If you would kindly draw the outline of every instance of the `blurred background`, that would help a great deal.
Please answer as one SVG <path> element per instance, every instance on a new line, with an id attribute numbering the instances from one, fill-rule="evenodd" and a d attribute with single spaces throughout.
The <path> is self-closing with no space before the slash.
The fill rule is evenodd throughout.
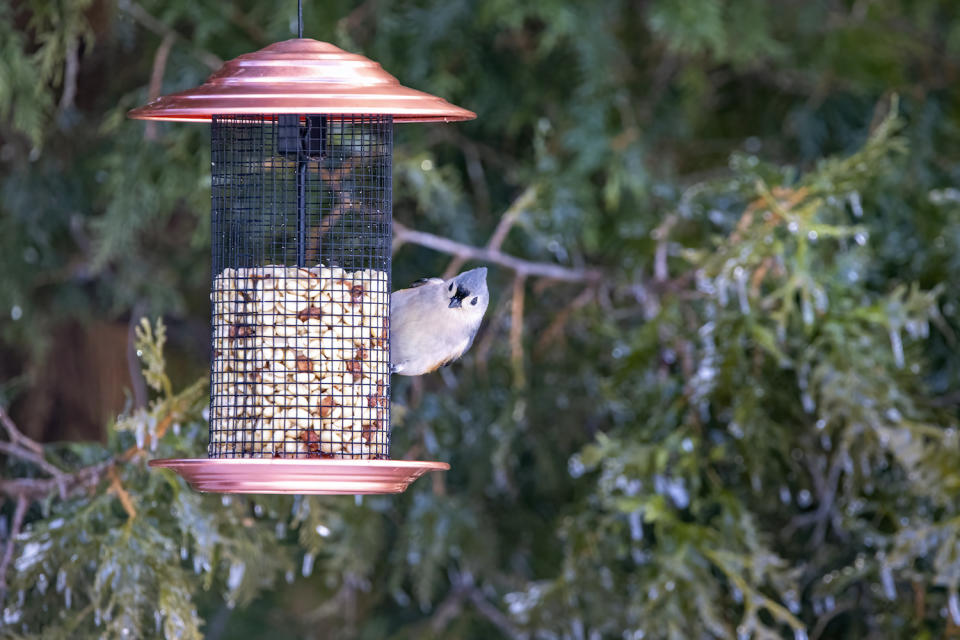
<path id="1" fill-rule="evenodd" d="M 131 468 L 128 490 L 149 513 L 122 539 L 123 510 L 103 487 L 55 507 L 30 506 L 26 534 L 39 536 L 59 513 L 98 513 L 98 521 L 63 544 L 74 554 L 11 567 L 26 587 L 4 628 L 37 638 L 123 635 L 101 612 L 123 587 L 140 590 L 122 606 L 136 634 L 191 637 L 194 622 L 206 637 L 473 638 L 960 637 L 960 457 L 958 448 L 960 288 L 960 5 L 946 0 L 698 0 L 306 2 L 303 34 L 370 57 L 405 84 L 474 110 L 478 120 L 454 125 L 397 125 L 393 215 L 402 226 L 570 271 L 566 282 L 492 263 L 490 310 L 472 350 L 459 364 L 418 380 L 394 379 L 394 457 L 450 461 L 452 471 L 423 479 L 401 498 L 196 500 L 206 528 L 188 524 L 187 507 L 168 509 L 172 489 Z M 64 465 L 93 460 L 124 440 L 112 427 L 153 407 L 133 334 L 140 317 L 162 317 L 167 324 L 166 373 L 179 389 L 206 375 L 209 365 L 209 127 L 129 121 L 125 112 L 153 97 L 197 86 L 225 60 L 296 35 L 296 2 L 164 0 L 13 1 L 0 8 L 0 401 L 26 435 L 62 453 Z M 393 271 L 397 286 L 458 268 L 454 256 L 398 242 Z M 146 560 L 143 574 L 112 572 L 110 544 L 148 558 L 172 552 L 168 570 Z M 184 455 L 204 455 L 206 426 L 197 412 L 190 433 L 169 445 Z M 32 570 L 44 564 L 74 590 L 38 589 Z M 242 564 L 258 553 L 279 561 L 258 567 Z M 10 459 L 4 477 L 34 473 Z M 16 502 L 7 490 L 3 536 Z M 238 525 L 246 514 L 265 518 L 264 525 Z"/>

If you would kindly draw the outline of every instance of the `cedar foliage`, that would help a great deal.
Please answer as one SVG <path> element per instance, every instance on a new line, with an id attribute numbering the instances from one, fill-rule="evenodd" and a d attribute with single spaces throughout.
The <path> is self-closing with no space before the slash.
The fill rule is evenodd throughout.
<path id="1" fill-rule="evenodd" d="M 5 537 L 13 525 L 18 487 L 35 485 L 9 568 L 0 635 L 22 638 L 130 637 L 515 638 L 944 637 L 960 627 L 960 450 L 958 446 L 960 291 L 960 176 L 959 7 L 935 0 L 837 3 L 746 0 L 539 2 L 423 0 L 397 3 L 305 3 L 306 34 L 375 58 L 403 82 L 478 111 L 478 121 L 454 126 L 399 125 L 395 164 L 395 218 L 405 225 L 481 246 L 518 193 L 533 193 L 502 248 L 530 260 L 601 269 L 600 283 L 515 282 L 509 269 L 491 269 L 493 300 L 484 331 L 465 360 L 421 384 L 396 379 L 394 454 L 450 461 L 452 471 L 396 497 L 341 498 L 199 495 L 170 474 L 146 470 L 146 458 L 204 455 L 205 359 L 157 321 L 138 324 L 135 343 L 153 396 L 147 406 L 130 405 L 107 429 L 106 443 L 52 443 L 44 451 L 62 486 L 35 464 L 10 455 L 3 470 Z M 135 308 L 179 326 L 206 322 L 208 285 L 208 144 L 203 126 L 133 123 L 123 114 L 147 99 L 154 55 L 169 45 L 161 92 L 195 86 L 210 73 L 211 52 L 225 59 L 291 36 L 292 3 L 33 1 L 0 6 L 0 309 L 0 347 L 21 366 L 0 387 L 4 406 L 28 389 L 54 329 L 66 321 L 125 318 Z M 396 254 L 396 282 L 442 272 L 450 258 L 407 244 Z M 173 347 L 180 365 L 175 376 L 165 359 Z"/>

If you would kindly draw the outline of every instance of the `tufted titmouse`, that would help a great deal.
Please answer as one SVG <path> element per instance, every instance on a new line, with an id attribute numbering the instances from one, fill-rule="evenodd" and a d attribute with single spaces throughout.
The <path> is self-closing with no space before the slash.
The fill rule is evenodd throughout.
<path id="1" fill-rule="evenodd" d="M 477 268 L 460 274 L 446 281 L 439 278 L 429 278 L 418 281 L 409 288 L 393 292 L 391 299 L 391 365 L 394 373 L 412 376 L 428 373 L 452 362 L 462 356 L 472 344 L 488 305 L 489 297 L 486 282 L 487 268 Z"/>

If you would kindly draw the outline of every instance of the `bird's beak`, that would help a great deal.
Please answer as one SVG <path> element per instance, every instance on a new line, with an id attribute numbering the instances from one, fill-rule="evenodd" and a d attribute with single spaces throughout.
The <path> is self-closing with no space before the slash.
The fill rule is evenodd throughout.
<path id="1" fill-rule="evenodd" d="M 450 302 L 448 306 L 450 308 L 461 308 L 463 300 L 470 295 L 470 291 L 466 289 L 459 285 L 458 284 L 457 290 L 453 297 L 451 297 Z"/>

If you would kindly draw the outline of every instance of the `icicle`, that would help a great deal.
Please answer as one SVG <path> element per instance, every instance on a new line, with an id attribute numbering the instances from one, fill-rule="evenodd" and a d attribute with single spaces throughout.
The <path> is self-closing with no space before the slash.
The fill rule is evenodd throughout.
<path id="1" fill-rule="evenodd" d="M 585 640 L 584 630 L 584 626 L 582 620 L 578 618 L 574 618 L 572 622 L 572 628 L 574 636 L 577 640 Z"/>
<path id="2" fill-rule="evenodd" d="M 17 622 L 21 619 L 22 615 L 22 611 L 20 610 L 12 609 L 8 607 L 3 609 L 3 622 L 6 624 L 13 624 Z"/>
<path id="3" fill-rule="evenodd" d="M 141 422 L 138 422 L 135 431 L 135 435 L 136 445 L 138 449 L 143 449 L 145 445 L 146 433 L 145 425 Z"/>
<path id="4" fill-rule="evenodd" d="M 312 574 L 314 561 L 314 555 L 311 553 L 306 553 L 303 559 L 302 570 L 302 574 L 304 577 L 308 577 Z"/>
<path id="5" fill-rule="evenodd" d="M 784 600 L 788 608 L 791 613 L 795 614 L 799 613 L 800 609 L 800 604 L 797 599 L 795 591 L 790 590 L 784 593 Z"/>
<path id="6" fill-rule="evenodd" d="M 782 485 L 779 490 L 779 495 L 780 499 L 783 504 L 790 504 L 792 497 L 791 493 L 788 487 L 784 485 Z"/>
<path id="7" fill-rule="evenodd" d="M 322 537 L 327 537 L 331 534 L 331 530 L 323 524 L 318 524 L 316 528 L 317 534 Z"/>
<path id="8" fill-rule="evenodd" d="M 711 296 L 716 293 L 716 288 L 712 282 L 701 270 L 697 270 L 695 275 L 696 289 L 700 292 Z"/>
<path id="9" fill-rule="evenodd" d="M 803 628 L 798 628 L 794 630 L 794 640 L 808 640 L 808 636 L 806 630 Z"/>
<path id="10" fill-rule="evenodd" d="M 227 586 L 230 591 L 235 591 L 241 585 L 245 570 L 245 564 L 237 562 L 232 564 L 231 565 L 228 573 Z"/>
<path id="11" fill-rule="evenodd" d="M 64 592 L 64 598 L 65 608 L 70 609 L 72 602 L 72 591 L 70 587 L 65 587 Z"/>
<path id="12" fill-rule="evenodd" d="M 643 539 L 642 514 L 641 510 L 634 510 L 628 516 L 628 520 L 630 528 L 631 539 L 635 541 L 639 541 Z"/>
<path id="13" fill-rule="evenodd" d="M 863 246 L 867 243 L 868 239 L 868 234 L 864 232 L 857 232 L 854 236 L 854 240 L 858 245 Z"/>
<path id="14" fill-rule="evenodd" d="M 892 349 L 896 368 L 903 368 L 904 364 L 904 354 L 902 340 L 899 329 L 891 328 L 889 334 Z"/>
<path id="15" fill-rule="evenodd" d="M 728 290 L 729 282 L 724 276 L 718 276 L 715 281 L 716 282 L 717 296 L 719 303 L 722 307 L 726 307 L 728 302 Z"/>
<path id="16" fill-rule="evenodd" d="M 62 568 L 57 572 L 56 585 L 56 589 L 57 593 L 61 593 L 66 588 L 67 584 L 67 575 L 65 570 Z"/>
<path id="17" fill-rule="evenodd" d="M 885 563 L 881 569 L 880 573 L 885 597 L 890 601 L 894 601 L 896 598 L 896 591 L 894 579 L 891 567 Z"/>
<path id="18" fill-rule="evenodd" d="M 162 615 L 159 610 L 155 610 L 154 612 L 155 628 L 155 632 L 159 635 L 162 623 Z"/>
<path id="19" fill-rule="evenodd" d="M 848 198 L 851 208 L 854 217 L 859 218 L 863 217 L 863 211 L 861 199 L 860 194 L 856 191 L 854 191 L 849 194 Z"/>
<path id="20" fill-rule="evenodd" d="M 45 574 L 40 573 L 36 581 L 36 587 L 40 594 L 44 594 L 48 588 L 49 584 L 48 580 Z"/>
<path id="21" fill-rule="evenodd" d="M 814 300 L 814 306 L 817 312 L 824 313 L 827 311 L 829 301 L 826 292 L 820 287 L 815 287 L 812 292 Z"/>
<path id="22" fill-rule="evenodd" d="M 285 579 L 288 584 L 292 584 L 293 583 L 295 579 L 295 575 L 294 571 L 290 570 L 288 570 L 285 574 Z"/>
<path id="23" fill-rule="evenodd" d="M 102 621 L 102 617 L 101 612 L 99 608 L 95 608 L 94 617 L 95 626 L 99 627 L 100 626 Z"/>
<path id="24" fill-rule="evenodd" d="M 807 295 L 803 295 L 801 301 L 801 308 L 803 323 L 808 326 L 813 324 L 815 318 L 813 308 Z"/>
<path id="25" fill-rule="evenodd" d="M 738 266 L 734 271 L 737 287 L 738 299 L 741 313 L 745 315 L 750 314 L 750 309 L 747 291 L 747 283 L 749 276 L 746 270 Z"/>
<path id="26" fill-rule="evenodd" d="M 833 595 L 828 595 L 824 601 L 824 605 L 827 612 L 832 612 L 835 608 L 835 599 Z"/>
<path id="27" fill-rule="evenodd" d="M 952 619 L 955 625 L 960 625 L 960 599 L 955 588 L 950 591 L 950 594 L 948 600 L 948 608 Z"/>
<path id="28" fill-rule="evenodd" d="M 580 456 L 575 454 L 568 460 L 568 472 L 572 478 L 576 479 L 582 476 L 586 470 Z"/>

